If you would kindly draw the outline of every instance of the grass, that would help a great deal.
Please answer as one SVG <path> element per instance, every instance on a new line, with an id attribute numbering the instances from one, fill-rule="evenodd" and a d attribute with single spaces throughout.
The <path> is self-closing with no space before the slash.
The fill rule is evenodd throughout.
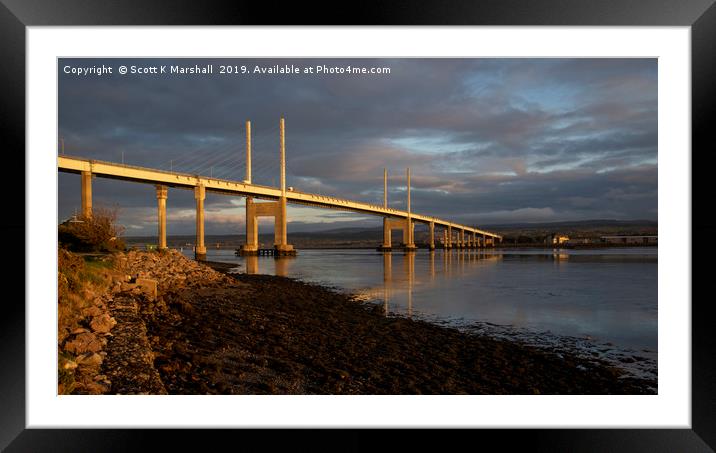
<path id="1" fill-rule="evenodd" d="M 83 310 L 95 304 L 95 299 L 100 296 L 108 289 L 117 273 L 114 269 L 114 261 L 111 256 L 95 257 L 81 257 L 61 248 L 58 253 L 58 394 L 70 394 L 75 389 L 74 376 L 74 369 L 64 367 L 68 362 L 72 360 L 73 356 L 62 351 L 63 344 L 73 331 L 80 327 L 87 328 L 90 320 L 83 316 Z"/>

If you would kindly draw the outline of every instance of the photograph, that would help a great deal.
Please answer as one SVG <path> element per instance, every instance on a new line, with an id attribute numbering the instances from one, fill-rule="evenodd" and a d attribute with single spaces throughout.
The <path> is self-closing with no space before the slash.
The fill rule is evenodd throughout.
<path id="1" fill-rule="evenodd" d="M 25 183 L 9 185 L 4 228 L 9 259 L 23 243 L 24 304 L 7 299 L 2 319 L 4 372 L 0 373 L 0 448 L 4 451 L 126 451 L 157 440 L 170 449 L 197 451 L 218 443 L 306 451 L 425 447 L 428 441 L 535 451 L 714 451 L 713 332 L 708 298 L 701 295 L 707 265 L 695 265 L 712 251 L 713 224 L 699 207 L 708 203 L 706 147 L 714 103 L 716 8 L 711 0 L 588 3 L 584 1 L 427 2 L 415 9 L 393 1 L 318 20 L 305 5 L 215 4 L 103 3 L 0 0 L 0 77 L 7 176 Z"/>
<path id="2" fill-rule="evenodd" d="M 282 395 L 658 395 L 658 108 L 658 58 L 518 58 L 58 58 L 57 63 L 58 122 L 57 153 L 57 394 Z"/>

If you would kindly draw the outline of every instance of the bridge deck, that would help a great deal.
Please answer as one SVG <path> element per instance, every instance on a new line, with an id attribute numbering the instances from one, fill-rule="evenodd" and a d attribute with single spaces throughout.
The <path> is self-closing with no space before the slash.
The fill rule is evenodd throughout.
<path id="1" fill-rule="evenodd" d="M 123 164 L 66 156 L 58 156 L 58 171 L 76 173 L 87 171 L 99 177 L 122 180 L 187 189 L 203 185 L 206 191 L 228 195 L 250 196 L 263 199 L 276 200 L 282 195 L 280 189 L 266 186 L 184 173 L 173 172 Z M 298 191 L 286 191 L 286 200 L 290 203 L 319 207 L 405 219 L 409 216 L 407 212 L 372 204 Z M 503 237 L 494 233 L 430 216 L 413 213 L 409 214 L 413 221 L 424 223 L 434 222 L 436 226 L 449 227 L 498 239 Z"/>

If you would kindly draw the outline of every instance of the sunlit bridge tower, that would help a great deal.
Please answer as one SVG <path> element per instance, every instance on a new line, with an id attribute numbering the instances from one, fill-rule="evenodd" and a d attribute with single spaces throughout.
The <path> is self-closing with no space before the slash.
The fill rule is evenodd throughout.
<path id="1" fill-rule="evenodd" d="M 287 242 L 287 211 L 285 159 L 285 121 L 282 116 L 279 127 L 280 135 L 280 195 L 278 201 L 256 203 L 251 196 L 246 198 L 246 242 L 240 249 L 240 255 L 255 255 L 260 254 L 258 238 L 258 217 L 274 217 L 274 248 L 272 252 L 273 256 L 281 256 L 296 255 L 296 250 Z M 251 122 L 246 121 L 246 159 L 247 165 L 245 182 L 251 185 Z"/>
<path id="2" fill-rule="evenodd" d="M 379 251 L 391 251 L 393 247 L 392 244 L 392 230 L 397 229 L 402 230 L 402 245 L 406 251 L 413 251 L 417 248 L 414 243 L 414 223 L 411 217 L 410 190 L 410 168 L 406 169 L 407 183 L 407 214 L 406 218 L 398 218 L 385 215 L 383 221 L 383 243 L 376 249 Z M 384 194 L 383 205 L 384 209 L 388 210 L 387 197 L 387 169 L 384 169 Z"/>

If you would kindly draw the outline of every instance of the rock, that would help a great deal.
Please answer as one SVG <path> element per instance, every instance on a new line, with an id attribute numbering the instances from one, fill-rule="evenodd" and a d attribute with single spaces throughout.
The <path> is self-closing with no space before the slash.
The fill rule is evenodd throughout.
<path id="1" fill-rule="evenodd" d="M 80 328 L 82 327 L 75 329 L 70 333 L 73 334 L 78 334 L 82 333 L 89 332 L 89 330 L 84 328 Z"/>
<path id="2" fill-rule="evenodd" d="M 78 365 L 75 361 L 69 360 L 64 363 L 63 368 L 67 370 L 72 370 L 77 368 L 78 366 Z"/>
<path id="3" fill-rule="evenodd" d="M 146 278 L 137 278 L 136 283 L 141 289 L 144 293 L 148 295 L 152 299 L 156 299 L 157 295 L 157 280 L 150 279 Z"/>
<path id="4" fill-rule="evenodd" d="M 102 314 L 102 311 L 96 306 L 89 306 L 91 307 L 84 308 L 81 313 L 85 317 L 93 317 L 98 316 Z"/>
<path id="5" fill-rule="evenodd" d="M 106 313 L 99 316 L 94 317 L 90 323 L 92 330 L 99 333 L 106 333 L 110 331 L 116 324 L 116 320 Z"/>
<path id="6" fill-rule="evenodd" d="M 102 356 L 96 353 L 91 352 L 78 357 L 77 360 L 79 366 L 86 367 L 98 367 L 102 364 L 103 360 Z"/>
<path id="7" fill-rule="evenodd" d="M 80 334 L 74 339 L 66 343 L 65 348 L 66 351 L 77 354 L 82 354 L 88 352 L 96 352 L 102 349 L 107 340 L 97 338 L 93 333 L 85 332 Z"/>
<path id="8" fill-rule="evenodd" d="M 89 382 L 82 384 L 86 392 L 91 395 L 97 395 L 106 393 L 109 389 L 108 387 L 99 383 L 95 382 Z"/>
<path id="9" fill-rule="evenodd" d="M 130 291 L 136 288 L 136 284 L 134 283 L 130 283 L 122 282 L 120 286 L 120 291 Z"/>

